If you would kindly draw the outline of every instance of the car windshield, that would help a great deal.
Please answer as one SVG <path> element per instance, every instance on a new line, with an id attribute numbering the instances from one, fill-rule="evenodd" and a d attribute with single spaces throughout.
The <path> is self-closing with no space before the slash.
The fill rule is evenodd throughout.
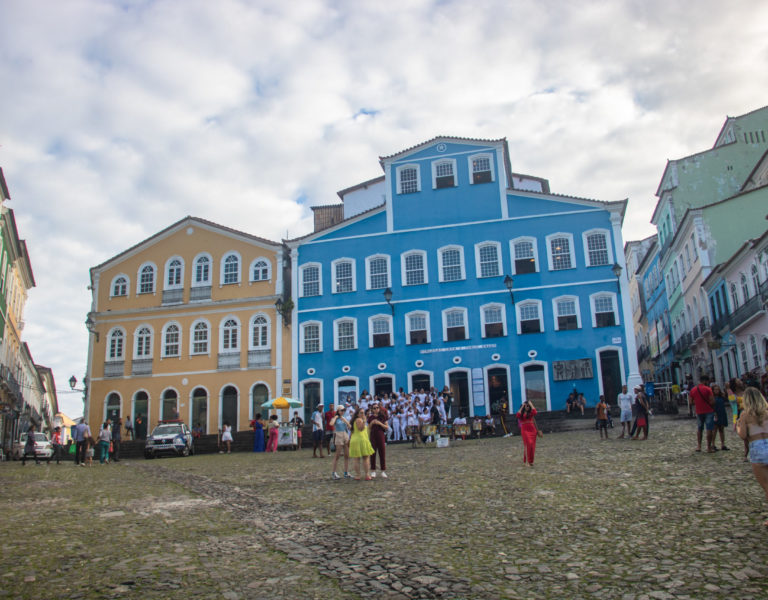
<path id="1" fill-rule="evenodd" d="M 48 440 L 46 434 L 42 433 L 35 433 L 35 441 L 38 442 L 47 442 Z"/>
<path id="2" fill-rule="evenodd" d="M 181 425 L 159 425 L 153 430 L 152 435 L 157 436 L 171 435 L 182 434 L 183 432 Z"/>

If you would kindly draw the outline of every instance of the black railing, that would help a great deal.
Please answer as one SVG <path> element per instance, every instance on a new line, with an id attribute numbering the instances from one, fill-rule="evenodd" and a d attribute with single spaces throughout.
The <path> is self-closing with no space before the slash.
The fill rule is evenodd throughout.
<path id="1" fill-rule="evenodd" d="M 758 294 L 749 299 L 735 310 L 729 317 L 728 321 L 731 331 L 733 331 L 750 318 L 759 312 L 763 309 L 762 299 Z"/>

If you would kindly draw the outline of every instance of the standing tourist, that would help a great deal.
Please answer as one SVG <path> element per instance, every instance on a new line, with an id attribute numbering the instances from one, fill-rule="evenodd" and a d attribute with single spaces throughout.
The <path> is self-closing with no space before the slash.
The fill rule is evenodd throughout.
<path id="1" fill-rule="evenodd" d="M 631 437 L 632 409 L 632 405 L 634 399 L 632 395 L 628 393 L 626 385 L 623 385 L 621 393 L 617 397 L 617 403 L 620 409 L 620 420 L 622 428 L 622 432 L 619 438 L 625 438 L 625 429 L 627 437 Z"/>
<path id="2" fill-rule="evenodd" d="M 319 457 L 324 458 L 322 446 L 324 426 L 323 428 L 323 415 L 322 411 L 323 405 L 318 403 L 315 410 L 311 415 L 312 425 L 313 449 L 313 458 L 318 457 L 317 452 L 319 448 Z"/>
<path id="3" fill-rule="evenodd" d="M 87 423 L 83 420 L 74 427 L 74 440 L 76 444 L 75 465 L 85 466 L 86 452 L 88 448 L 88 441 L 91 437 L 91 431 Z"/>
<path id="4" fill-rule="evenodd" d="M 370 463 L 370 457 L 374 452 L 369 439 L 367 422 L 366 424 L 365 410 L 362 407 L 357 409 L 353 417 L 352 426 L 352 431 L 349 448 L 349 456 L 353 458 L 356 476 L 354 480 L 360 480 L 362 476 L 367 482 L 372 479 L 369 473 Z"/>
<path id="5" fill-rule="evenodd" d="M 56 464 L 60 464 L 60 461 L 63 453 L 62 436 L 61 428 L 59 426 L 55 427 L 52 439 L 52 443 L 54 448 L 54 456 L 56 460 Z"/>
<path id="6" fill-rule="evenodd" d="M 251 422 L 250 424 L 253 430 L 254 435 L 253 446 L 253 452 L 265 452 L 265 442 L 263 422 L 260 412 Z"/>
<path id="7" fill-rule="evenodd" d="M 768 405 L 763 395 L 755 387 L 750 387 L 745 390 L 743 411 L 737 423 L 737 433 L 749 446 L 749 458 L 752 465 L 752 469 L 756 479 L 763 489 L 767 500 L 768 498 Z M 768 520 L 763 523 L 768 528 Z"/>
<path id="8" fill-rule="evenodd" d="M 221 439 L 222 444 L 226 444 L 226 452 L 227 454 L 231 453 L 231 445 L 233 438 L 231 430 L 231 425 L 227 422 L 223 422 L 223 429 Z M 224 453 L 223 446 L 221 450 L 220 448 L 220 453 Z"/>
<path id="9" fill-rule="evenodd" d="M 530 400 L 526 399 L 523 404 L 520 410 L 516 415 L 519 425 L 524 448 L 523 462 L 530 467 L 533 467 L 538 430 L 535 420 L 537 412 Z"/>
<path id="10" fill-rule="evenodd" d="M 330 444 L 334 434 L 334 430 L 331 424 L 332 419 L 335 417 L 336 412 L 333 403 L 329 407 L 328 411 L 326 411 L 324 415 L 325 431 L 325 441 L 326 453 L 329 457 L 331 453 Z"/>
<path id="11" fill-rule="evenodd" d="M 133 423 L 132 423 L 130 415 L 127 415 L 125 423 L 125 427 L 128 441 L 129 440 L 134 440 L 134 434 Z"/>
<path id="12" fill-rule="evenodd" d="M 707 452 L 711 453 L 715 452 L 714 443 L 714 397 L 712 391 L 709 386 L 709 377 L 705 374 L 700 377 L 700 383 L 689 390 L 689 396 L 693 401 L 698 421 L 697 432 L 697 446 L 696 451 L 701 453 L 702 445 L 702 437 L 704 429 L 706 429 Z"/>
<path id="13" fill-rule="evenodd" d="M 368 422 L 371 445 L 374 451 L 370 460 L 370 465 L 371 477 L 376 477 L 376 459 L 377 453 L 379 458 L 381 478 L 387 478 L 386 469 L 386 441 L 385 437 L 386 431 L 389 427 L 387 423 L 388 417 L 386 410 L 379 404 L 374 404 L 371 410 L 371 414 L 368 418 Z"/>
<path id="14" fill-rule="evenodd" d="M 268 441 L 266 451 L 269 452 L 277 452 L 278 444 L 279 424 L 277 415 L 270 415 L 268 423 Z"/>
<path id="15" fill-rule="evenodd" d="M 103 465 L 109 463 L 109 448 L 111 440 L 111 433 L 108 420 L 103 425 L 98 435 L 99 457 L 99 463 Z"/>
<path id="16" fill-rule="evenodd" d="M 728 424 L 728 419 L 726 409 L 727 400 L 719 385 L 713 383 L 712 388 L 715 403 L 714 410 L 714 427 L 713 446 L 716 446 L 716 438 L 719 433 L 721 446 L 720 450 L 727 451 L 730 449 L 725 444 L 725 429 Z"/>
<path id="17" fill-rule="evenodd" d="M 601 394 L 596 408 L 597 416 L 597 424 L 600 435 L 600 439 L 608 439 L 607 425 L 608 421 L 607 416 L 608 407 L 605 401 L 605 397 Z M 605 434 L 603 438 L 603 433 Z"/>
<path id="18" fill-rule="evenodd" d="M 332 478 L 335 480 L 341 479 L 337 472 L 337 465 L 340 457 L 344 456 L 344 477 L 349 479 L 349 456 L 350 426 L 349 422 L 345 417 L 345 407 L 339 404 L 332 423 L 334 427 L 334 442 L 336 450 L 333 461 L 332 470 Z"/>
<path id="19" fill-rule="evenodd" d="M 294 411 L 294 415 L 290 422 L 290 424 L 296 428 L 297 432 L 297 450 L 301 450 L 302 440 L 302 430 L 304 425 L 303 421 L 299 415 L 298 411 Z"/>
<path id="20" fill-rule="evenodd" d="M 136 439 L 140 440 L 144 440 L 146 437 L 146 424 L 143 415 L 139 414 L 136 418 L 134 426 L 135 430 L 135 435 Z"/>
<path id="21" fill-rule="evenodd" d="M 640 439 L 645 441 L 648 437 L 648 431 L 649 405 L 647 399 L 647 397 L 641 387 L 637 387 L 636 404 L 636 433 L 631 439 L 636 440 Z M 643 437 L 639 438 L 641 431 L 643 432 Z"/>

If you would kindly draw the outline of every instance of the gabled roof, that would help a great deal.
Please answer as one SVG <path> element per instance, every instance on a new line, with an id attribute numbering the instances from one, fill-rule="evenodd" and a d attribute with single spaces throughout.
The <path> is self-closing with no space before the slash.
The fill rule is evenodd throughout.
<path id="1" fill-rule="evenodd" d="M 330 227 L 318 231 L 314 231 L 299 237 L 288 239 L 284 239 L 283 242 L 287 245 L 295 244 L 299 242 L 310 240 L 316 237 L 330 233 L 340 228 L 360 220 L 377 212 L 380 212 L 385 209 L 385 205 L 383 202 L 382 204 L 372 207 L 360 213 L 358 213 L 339 222 Z"/>
<path id="2" fill-rule="evenodd" d="M 735 117 L 731 117 L 727 116 L 716 138 L 713 148 L 718 147 L 718 142 L 723 134 L 727 126 L 732 122 L 751 115 L 761 111 L 768 108 L 768 106 L 763 106 L 763 107 L 750 111 L 742 115 Z"/>
<path id="3" fill-rule="evenodd" d="M 768 157 L 768 149 L 760 158 L 756 163 L 755 166 L 745 180 L 740 189 L 740 191 L 744 191 L 747 185 L 751 182 L 752 178 L 755 174 L 763 165 Z"/>
<path id="4" fill-rule="evenodd" d="M 395 153 L 388 156 L 379 156 L 380 163 L 386 160 L 394 159 L 394 158 L 413 153 L 439 141 L 456 142 L 461 142 L 473 144 L 497 144 L 502 142 L 506 143 L 506 138 L 502 138 L 494 140 L 490 139 L 470 138 L 466 138 L 455 136 L 437 136 L 431 139 Z"/>
<path id="5" fill-rule="evenodd" d="M 137 250 L 142 247 L 147 246 L 190 224 L 196 224 L 210 230 L 219 231 L 239 237 L 247 241 L 255 242 L 267 246 L 277 247 L 281 246 L 281 242 L 276 242 L 215 223 L 198 217 L 187 216 L 182 219 L 114 256 L 90 269 L 91 277 L 97 271 L 105 268 L 114 262 L 133 254 Z"/>

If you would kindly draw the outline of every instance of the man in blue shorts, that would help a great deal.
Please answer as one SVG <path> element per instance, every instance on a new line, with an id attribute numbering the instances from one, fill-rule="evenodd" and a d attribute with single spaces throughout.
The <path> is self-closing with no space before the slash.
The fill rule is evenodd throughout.
<path id="1" fill-rule="evenodd" d="M 698 421 L 697 438 L 697 446 L 696 451 L 701 453 L 702 441 L 702 432 L 706 428 L 707 452 L 710 453 L 717 452 L 714 443 L 714 397 L 711 389 L 709 386 L 709 377 L 706 375 L 702 375 L 699 384 L 691 388 L 689 392 L 690 397 L 693 401 Z"/>

